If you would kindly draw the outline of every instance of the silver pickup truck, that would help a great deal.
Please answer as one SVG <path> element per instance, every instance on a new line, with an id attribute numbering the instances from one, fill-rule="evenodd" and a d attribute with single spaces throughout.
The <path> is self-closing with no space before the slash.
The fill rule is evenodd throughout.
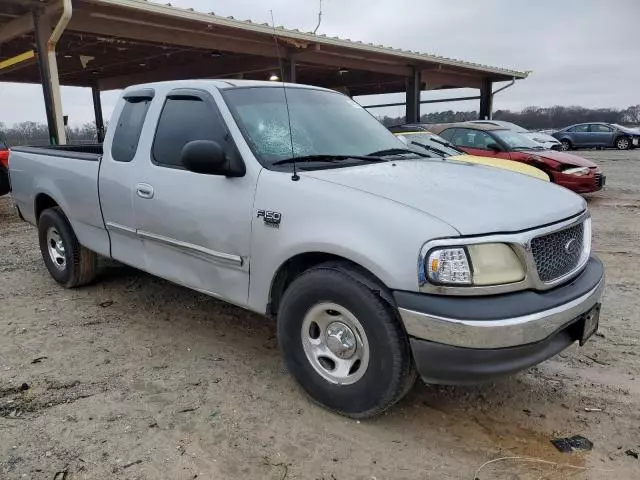
<path id="1" fill-rule="evenodd" d="M 597 328 L 604 277 L 603 263 L 591 256 L 591 220 L 584 200 L 564 188 L 509 171 L 437 158 L 423 158 L 410 151 L 355 101 L 334 91 L 301 85 L 229 80 L 152 83 L 125 89 L 114 111 L 104 145 L 13 148 L 9 157 L 13 200 L 22 218 L 37 226 L 44 264 L 55 280 L 66 287 L 76 287 L 95 280 L 97 256 L 104 256 L 234 304 L 277 319 L 277 335 L 287 368 L 313 400 L 344 415 L 361 418 L 378 414 L 398 401 L 410 388 L 418 374 L 428 383 L 459 384 L 479 382 L 526 368 L 547 359 L 575 342 L 584 343 Z"/>

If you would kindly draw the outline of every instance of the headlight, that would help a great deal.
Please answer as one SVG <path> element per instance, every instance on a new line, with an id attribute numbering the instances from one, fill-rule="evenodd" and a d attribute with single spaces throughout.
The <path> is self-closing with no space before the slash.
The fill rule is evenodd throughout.
<path id="1" fill-rule="evenodd" d="M 425 267 L 429 281 L 436 284 L 487 286 L 518 282 L 524 279 L 525 273 L 521 262 L 513 250 L 507 244 L 491 243 L 471 245 L 464 247 L 438 248 L 431 251 L 428 256 Z"/>
<path id="2" fill-rule="evenodd" d="M 426 267 L 429 280 L 435 283 L 440 283 L 464 285 L 471 285 L 471 271 L 467 254 L 464 248 L 444 248 L 434 250 L 429 254 Z"/>
<path id="3" fill-rule="evenodd" d="M 574 168 L 570 168 L 562 171 L 562 173 L 569 175 L 578 176 L 584 176 L 589 174 L 589 168 L 585 167 L 578 167 Z"/>
<path id="4" fill-rule="evenodd" d="M 488 285 L 493 285 L 518 282 L 524 279 L 525 273 L 521 262 L 511 247 L 506 244 L 495 243 L 493 244 L 484 244 L 470 245 L 468 248 L 470 255 L 473 268 L 473 284 L 481 286 Z"/>

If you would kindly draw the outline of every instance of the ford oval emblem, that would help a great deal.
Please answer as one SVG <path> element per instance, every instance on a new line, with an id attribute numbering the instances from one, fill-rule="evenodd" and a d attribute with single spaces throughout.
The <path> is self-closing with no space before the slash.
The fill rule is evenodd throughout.
<path id="1" fill-rule="evenodd" d="M 575 255 L 577 252 L 577 248 L 578 246 L 576 242 L 576 239 L 571 239 L 564 244 L 564 249 L 567 255 Z"/>

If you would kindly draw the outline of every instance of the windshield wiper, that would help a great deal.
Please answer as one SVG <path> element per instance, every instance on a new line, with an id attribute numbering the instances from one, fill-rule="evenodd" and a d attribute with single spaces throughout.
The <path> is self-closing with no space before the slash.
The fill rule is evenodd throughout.
<path id="1" fill-rule="evenodd" d="M 368 154 L 368 156 L 378 157 L 382 157 L 399 155 L 410 154 L 425 157 L 427 156 L 423 154 L 413 150 L 400 148 L 391 148 L 387 149 L 378 151 Z"/>
<path id="2" fill-rule="evenodd" d="M 272 165 L 280 165 L 291 164 L 299 162 L 335 162 L 353 159 L 371 162 L 381 162 L 386 161 L 382 158 L 370 155 L 365 156 L 351 155 L 342 155 L 320 154 L 315 155 L 308 155 L 283 159 L 272 163 Z"/>
<path id="3" fill-rule="evenodd" d="M 435 153 L 439 156 L 445 157 L 449 156 L 447 153 L 434 147 L 428 146 L 430 145 L 420 143 L 418 142 L 412 141 L 411 143 L 414 145 L 418 146 Z"/>
<path id="4" fill-rule="evenodd" d="M 464 154 L 464 152 L 451 143 L 446 141 L 442 141 L 438 139 L 434 138 L 431 138 L 430 140 L 439 144 L 460 152 L 460 154 Z"/>

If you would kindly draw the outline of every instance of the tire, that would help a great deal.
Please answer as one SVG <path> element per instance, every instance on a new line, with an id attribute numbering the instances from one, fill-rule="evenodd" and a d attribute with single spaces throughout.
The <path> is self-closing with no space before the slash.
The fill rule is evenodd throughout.
<path id="1" fill-rule="evenodd" d="M 572 149 L 573 147 L 572 143 L 568 140 L 567 139 L 563 139 L 562 141 L 561 139 L 560 150 L 563 151 L 568 151 Z"/>
<path id="2" fill-rule="evenodd" d="M 335 263 L 312 267 L 295 279 L 284 293 L 277 316 L 277 333 L 285 364 L 289 371 L 313 401 L 340 414 L 353 418 L 364 418 L 378 415 L 401 399 L 410 389 L 416 378 L 408 337 L 396 313 L 382 298 Z M 354 363 L 347 374 L 341 365 Z M 344 348 L 343 339 L 352 340 L 350 348 Z M 346 335 L 344 329 L 340 330 L 345 324 L 348 328 Z M 336 327 L 339 334 L 334 337 Z M 336 350 L 336 337 L 339 344 Z M 340 355 L 348 357 L 345 361 Z"/>
<path id="3" fill-rule="evenodd" d="M 615 145 L 618 150 L 628 150 L 631 146 L 631 141 L 629 137 L 621 136 L 616 139 Z"/>
<path id="4" fill-rule="evenodd" d="M 45 264 L 51 276 L 59 283 L 67 288 L 72 288 L 87 284 L 94 280 L 96 273 L 97 257 L 95 253 L 80 245 L 76 236 L 66 217 L 58 207 L 45 210 L 41 215 L 38 222 L 39 241 L 42 256 Z"/>

